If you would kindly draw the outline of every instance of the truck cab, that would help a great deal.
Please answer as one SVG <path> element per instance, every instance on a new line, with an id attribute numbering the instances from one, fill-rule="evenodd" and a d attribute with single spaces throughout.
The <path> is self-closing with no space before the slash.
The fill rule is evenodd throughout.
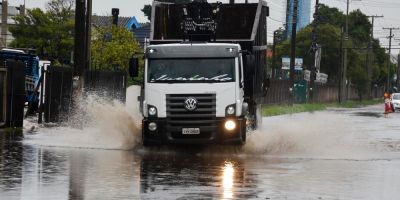
<path id="1" fill-rule="evenodd" d="M 143 136 L 146 142 L 154 143 L 161 141 L 167 143 L 210 143 L 215 142 L 222 143 L 227 142 L 244 143 L 246 139 L 246 122 L 245 115 L 247 111 L 247 105 L 244 101 L 243 80 L 243 67 L 239 44 L 209 43 L 204 42 L 195 44 L 187 43 L 151 45 L 146 48 L 145 57 L 145 75 L 144 80 L 145 88 L 143 104 Z"/>

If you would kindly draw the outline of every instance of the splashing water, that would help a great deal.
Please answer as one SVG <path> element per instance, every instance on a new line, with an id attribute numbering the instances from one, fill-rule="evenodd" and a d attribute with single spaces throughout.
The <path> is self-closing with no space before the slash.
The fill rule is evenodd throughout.
<path id="1" fill-rule="evenodd" d="M 90 95 L 82 101 L 79 107 L 79 114 L 75 114 L 69 121 L 66 126 L 46 128 L 42 126 L 37 130 L 38 134 L 26 135 L 25 143 L 46 146 L 85 148 L 118 149 L 122 149 L 126 150 L 135 148 L 141 141 L 140 118 L 138 113 L 133 105 L 135 100 L 140 88 L 131 86 L 128 90 L 127 102 L 134 102 L 128 107 L 117 101 L 106 101 L 95 95 Z M 32 123 L 27 123 L 28 127 L 25 129 L 31 129 Z M 81 127 L 82 128 L 74 128 L 72 127 Z"/>
<path id="2" fill-rule="evenodd" d="M 360 148 L 354 146 L 354 131 L 352 122 L 345 115 L 335 112 L 304 113 L 264 118 L 263 127 L 248 136 L 247 143 L 243 146 L 216 145 L 206 147 L 196 153 L 203 155 L 230 154 L 248 155 L 299 156 L 326 157 L 333 158 L 337 157 L 344 158 L 351 157 L 355 151 L 365 151 Z M 141 88 L 134 86 L 127 88 L 127 104 L 125 105 L 117 101 L 106 101 L 93 94 L 82 101 L 80 114 L 74 115 L 66 126 L 40 127 L 35 130 L 38 134 L 29 134 L 31 127 L 38 125 L 28 121 L 24 122 L 26 135 L 24 143 L 46 146 L 83 148 L 118 149 L 126 150 L 141 147 L 141 117 L 138 110 L 139 106 L 136 98 L 139 94 Z M 177 149 L 166 147 L 159 148 L 146 148 L 146 151 L 173 153 L 181 152 L 181 148 Z M 81 128 L 72 128 L 81 126 Z"/>
<path id="3" fill-rule="evenodd" d="M 247 143 L 244 147 L 244 152 L 252 154 L 287 155 L 301 154 L 304 155 L 335 155 L 342 154 L 345 148 L 349 148 L 348 144 L 350 139 L 352 141 L 353 133 L 352 127 L 349 121 L 345 116 L 330 112 L 318 112 L 316 113 L 302 113 L 291 115 L 287 115 L 265 118 L 261 129 L 256 131 L 248 137 Z"/>

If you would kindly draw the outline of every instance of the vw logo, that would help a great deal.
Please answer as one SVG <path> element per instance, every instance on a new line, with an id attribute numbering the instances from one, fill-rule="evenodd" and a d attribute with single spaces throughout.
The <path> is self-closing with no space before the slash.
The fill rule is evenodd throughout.
<path id="1" fill-rule="evenodd" d="M 189 111 L 194 111 L 197 107 L 197 103 L 198 105 L 197 99 L 194 98 L 194 97 L 190 97 L 188 98 L 184 101 L 184 105 L 185 109 Z"/>

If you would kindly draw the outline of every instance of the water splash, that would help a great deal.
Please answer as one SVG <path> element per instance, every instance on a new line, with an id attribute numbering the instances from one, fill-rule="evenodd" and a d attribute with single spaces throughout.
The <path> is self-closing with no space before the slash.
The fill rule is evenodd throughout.
<path id="1" fill-rule="evenodd" d="M 317 113 L 304 113 L 265 118 L 262 128 L 256 131 L 248 137 L 248 141 L 244 147 L 244 152 L 254 154 L 285 155 L 296 154 L 329 154 L 336 150 L 346 146 L 346 142 L 352 134 L 352 126 L 344 116 L 335 113 L 325 112 L 319 112 Z"/>
<path id="2" fill-rule="evenodd" d="M 83 148 L 119 149 L 129 150 L 134 148 L 140 144 L 141 140 L 141 133 L 140 128 L 141 119 L 131 105 L 135 103 L 136 97 L 139 91 L 138 87 L 130 87 L 128 90 L 127 102 L 132 102 L 128 108 L 120 102 L 114 100 L 110 101 L 105 100 L 96 95 L 91 95 L 80 101 L 79 112 L 73 115 L 69 121 L 64 125 L 60 127 L 53 127 L 47 128 L 43 126 L 38 126 L 28 122 L 28 126 L 25 130 L 31 130 L 33 126 L 39 134 L 27 134 L 24 141 L 26 143 L 47 146 Z"/>

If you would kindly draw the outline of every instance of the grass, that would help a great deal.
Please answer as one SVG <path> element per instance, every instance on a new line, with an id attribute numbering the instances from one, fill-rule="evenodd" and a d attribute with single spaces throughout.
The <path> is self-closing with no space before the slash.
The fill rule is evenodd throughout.
<path id="1" fill-rule="evenodd" d="M 273 116 L 280 115 L 297 113 L 304 112 L 311 112 L 324 110 L 328 108 L 328 107 L 347 108 L 354 108 L 383 103 L 383 100 L 379 99 L 374 99 L 374 100 L 352 101 L 348 101 L 342 104 L 336 103 L 318 103 L 312 104 L 308 103 L 304 104 L 294 104 L 293 106 L 285 105 L 275 105 L 271 106 L 267 105 L 263 106 L 263 116 Z"/>

